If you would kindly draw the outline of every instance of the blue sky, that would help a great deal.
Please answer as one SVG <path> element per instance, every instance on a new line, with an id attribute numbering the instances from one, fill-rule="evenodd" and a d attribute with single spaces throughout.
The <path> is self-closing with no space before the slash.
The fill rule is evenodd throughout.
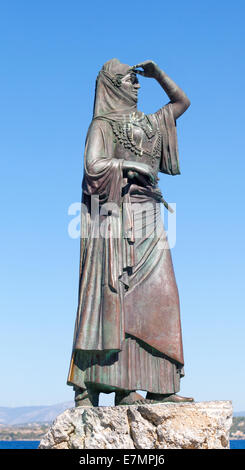
<path id="1" fill-rule="evenodd" d="M 184 89 L 191 101 L 191 107 L 178 121 L 178 130 L 181 176 L 161 175 L 160 187 L 166 200 L 177 203 L 177 242 L 172 252 L 175 271 L 180 294 L 186 377 L 182 380 L 181 395 L 194 396 L 197 401 L 232 399 L 235 410 L 245 410 L 244 337 L 245 326 L 244 311 L 244 119 L 244 1 L 164 1 L 84 2 L 80 0 L 41 2 L 8 0 L 0 4 L 1 53 L 1 137 L 0 142 L 1 168 L 1 324 L 0 339 L 1 383 L 0 406 L 45 405 L 74 399 L 72 388 L 66 386 L 77 303 L 79 252 L 79 241 L 69 238 L 67 229 L 71 218 L 68 214 L 69 204 L 80 201 L 84 142 L 87 129 L 91 119 L 96 75 L 104 62 L 115 56 L 129 65 L 152 58 Z M 155 80 L 140 77 L 139 108 L 146 113 L 154 112 L 169 100 Z M 102 397 L 102 404 L 109 403 L 110 398 Z"/>

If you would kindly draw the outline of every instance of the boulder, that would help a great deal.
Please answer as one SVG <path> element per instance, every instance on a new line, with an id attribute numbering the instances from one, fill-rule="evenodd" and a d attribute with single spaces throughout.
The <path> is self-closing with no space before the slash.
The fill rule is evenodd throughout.
<path id="1" fill-rule="evenodd" d="M 229 432 L 232 422 L 232 403 L 228 401 L 212 401 L 214 402 L 180 403 L 182 404 L 166 403 L 146 405 L 142 404 L 128 406 L 90 407 L 80 407 L 68 409 L 57 417 L 47 433 L 40 442 L 39 449 L 155 449 L 229 449 Z"/>

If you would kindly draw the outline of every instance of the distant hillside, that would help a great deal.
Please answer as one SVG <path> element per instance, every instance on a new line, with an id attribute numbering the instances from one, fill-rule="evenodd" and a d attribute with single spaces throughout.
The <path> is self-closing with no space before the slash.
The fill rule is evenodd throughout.
<path id="1" fill-rule="evenodd" d="M 241 411 L 237 412 L 234 412 L 233 415 L 235 417 L 245 417 L 245 411 Z"/>
<path id="2" fill-rule="evenodd" d="M 235 416 L 237 417 L 233 417 L 232 428 L 231 426 L 230 433 L 230 438 L 233 439 L 245 439 L 245 417 L 243 416 Z"/>
<path id="3" fill-rule="evenodd" d="M 57 416 L 68 408 L 74 407 L 74 401 L 70 401 L 48 406 L 41 406 L 19 407 L 14 408 L 8 407 L 0 407 L 0 425 L 16 425 L 30 423 L 51 423 Z M 234 417 L 245 417 L 245 411 L 240 411 L 238 412 L 234 412 Z"/>
<path id="4" fill-rule="evenodd" d="M 0 407 L 0 425 L 11 425 L 29 423 L 38 422 L 36 423 L 47 422 L 52 422 L 57 416 L 68 408 L 74 407 L 74 402 L 73 401 L 69 402 L 66 402 L 59 404 L 48 406 L 42 406 L 20 407 L 13 408 L 7 407 Z"/>

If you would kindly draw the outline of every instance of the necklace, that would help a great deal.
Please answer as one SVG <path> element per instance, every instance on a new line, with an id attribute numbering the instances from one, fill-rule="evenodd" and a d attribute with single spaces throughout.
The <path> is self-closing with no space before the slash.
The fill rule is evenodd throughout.
<path id="1" fill-rule="evenodd" d="M 132 113 L 129 120 L 125 121 L 110 121 L 111 126 L 115 137 L 118 142 L 124 146 L 124 148 L 129 150 L 137 156 L 141 157 L 145 155 L 153 160 L 151 161 L 152 167 L 156 162 L 156 158 L 160 158 L 161 150 L 161 134 L 158 128 L 154 130 L 149 119 L 146 115 L 141 116 L 137 116 L 137 113 Z M 149 141 L 158 134 L 150 154 L 145 148 L 142 147 L 143 135 L 141 141 L 140 146 L 134 142 L 133 131 L 134 126 L 140 128 L 144 133 L 148 141 Z"/>

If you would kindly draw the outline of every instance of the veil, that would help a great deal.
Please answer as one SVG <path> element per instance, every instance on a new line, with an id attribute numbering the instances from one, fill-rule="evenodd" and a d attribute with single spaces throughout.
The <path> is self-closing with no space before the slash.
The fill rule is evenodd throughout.
<path id="1" fill-rule="evenodd" d="M 119 60 L 114 58 L 105 63 L 98 75 L 96 82 L 95 97 L 94 102 L 93 119 L 107 119 L 119 121 L 125 120 L 132 113 L 137 111 L 137 98 L 133 95 L 130 94 L 120 86 L 121 78 L 129 73 L 131 68 L 126 64 L 122 64 Z"/>

